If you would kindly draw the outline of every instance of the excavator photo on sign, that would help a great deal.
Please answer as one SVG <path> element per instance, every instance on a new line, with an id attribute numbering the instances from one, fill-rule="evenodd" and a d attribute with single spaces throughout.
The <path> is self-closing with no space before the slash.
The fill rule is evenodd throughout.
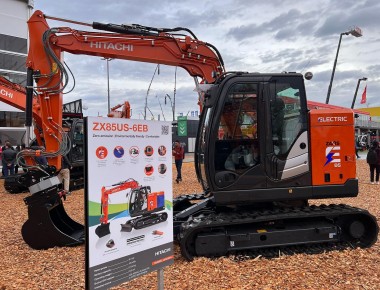
<path id="1" fill-rule="evenodd" d="M 221 55 L 215 47 L 196 38 L 195 34 L 186 28 L 178 27 L 173 29 L 148 27 L 135 24 L 131 25 L 106 24 L 95 22 L 91 24 L 47 16 L 36 10 L 28 22 L 30 37 L 30 44 L 27 62 L 27 88 L 26 125 L 30 127 L 32 117 L 33 89 L 37 91 L 41 112 L 40 116 L 47 151 L 54 156 L 51 165 L 57 169 L 61 167 L 59 155 L 67 146 L 67 139 L 61 127 L 62 115 L 61 111 L 63 91 L 68 89 L 68 80 L 70 73 L 62 59 L 63 52 L 75 54 L 153 63 L 182 67 L 193 77 L 199 94 L 198 103 L 201 109 L 200 123 L 195 148 L 195 166 L 198 179 L 203 188 L 204 193 L 177 197 L 173 203 L 175 237 L 180 246 L 182 255 L 189 260 L 197 256 L 221 256 L 241 251 L 318 244 L 321 248 L 347 244 L 353 247 L 369 247 L 376 242 L 379 230 L 376 218 L 366 210 L 341 204 L 320 206 L 309 205 L 310 200 L 332 198 L 357 197 L 359 189 L 356 168 L 354 137 L 354 112 L 350 109 L 308 110 L 303 74 L 296 73 L 266 73 L 226 72 Z M 28 235 L 47 236 L 45 232 L 53 230 L 80 242 L 69 226 L 61 227 L 59 218 L 52 220 L 35 218 L 35 213 L 30 211 L 29 216 L 28 232 L 22 236 L 28 243 Z M 32 180 L 29 185 L 36 188 L 32 195 L 44 199 L 43 206 L 59 199 L 56 182 L 53 176 L 48 178 Z M 50 28 L 47 22 L 48 18 L 94 28 L 91 32 L 64 27 Z M 53 239 L 49 245 L 45 243 L 42 248 L 66 245 Z M 332 120 L 331 122 L 319 122 L 320 118 Z M 53 222 L 55 227 L 44 226 Z M 34 204 L 28 203 L 29 210 Z M 338 145 L 330 146 L 331 141 Z M 227 159 L 232 161 L 228 167 Z"/>
<path id="2" fill-rule="evenodd" d="M 150 186 L 140 186 L 136 180 L 132 179 L 128 179 L 128 180 L 120 182 L 109 187 L 103 186 L 101 190 L 102 193 L 101 198 L 101 212 L 100 225 L 95 230 L 96 235 L 100 238 L 110 234 L 110 223 L 108 219 L 108 215 L 109 195 L 130 189 L 126 196 L 128 203 L 128 211 L 129 215 L 133 219 L 129 219 L 125 224 L 121 224 L 121 232 L 130 232 L 134 229 L 140 229 L 154 225 L 158 223 L 166 221 L 168 216 L 167 212 L 162 212 L 165 208 L 165 200 L 163 191 L 157 192 L 151 192 Z"/>

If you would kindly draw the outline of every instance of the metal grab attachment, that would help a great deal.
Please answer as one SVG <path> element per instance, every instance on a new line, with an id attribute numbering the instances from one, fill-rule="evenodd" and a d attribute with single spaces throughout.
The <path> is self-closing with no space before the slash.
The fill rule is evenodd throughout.
<path id="1" fill-rule="evenodd" d="M 59 181 L 57 177 L 52 177 L 28 188 L 32 194 L 23 200 L 28 207 L 28 219 L 24 224 L 21 231 L 23 239 L 31 248 L 39 250 L 51 248 L 57 246 L 72 246 L 84 243 L 84 226 L 71 219 L 66 212 L 64 208 L 61 195 L 58 187 Z M 40 191 L 35 192 L 36 188 Z"/>

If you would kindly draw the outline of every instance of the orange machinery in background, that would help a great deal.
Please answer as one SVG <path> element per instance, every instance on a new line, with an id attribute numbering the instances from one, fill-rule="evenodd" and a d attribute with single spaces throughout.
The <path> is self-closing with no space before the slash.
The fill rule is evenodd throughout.
<path id="1" fill-rule="evenodd" d="M 129 102 L 127 101 L 123 102 L 125 103 L 119 104 L 111 108 L 111 111 L 108 115 L 107 113 L 107 117 L 118 118 L 125 118 L 130 119 L 131 117 L 131 107 Z M 120 108 L 121 108 L 121 110 L 117 110 Z"/>

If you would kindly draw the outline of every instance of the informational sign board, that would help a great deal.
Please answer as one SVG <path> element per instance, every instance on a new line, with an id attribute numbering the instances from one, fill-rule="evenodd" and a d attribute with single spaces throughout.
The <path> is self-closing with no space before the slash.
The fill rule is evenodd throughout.
<path id="1" fill-rule="evenodd" d="M 85 121 L 86 148 L 86 185 L 85 189 L 86 211 L 86 289 L 107 289 L 137 277 L 162 268 L 173 263 L 173 224 L 172 201 L 172 157 L 171 122 L 163 122 L 115 118 L 87 117 Z"/>

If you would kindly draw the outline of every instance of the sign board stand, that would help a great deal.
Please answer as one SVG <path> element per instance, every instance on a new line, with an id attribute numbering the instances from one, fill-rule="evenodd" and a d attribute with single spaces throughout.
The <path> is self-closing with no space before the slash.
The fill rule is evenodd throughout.
<path id="1" fill-rule="evenodd" d="M 157 271 L 157 281 L 158 281 L 157 285 L 157 289 L 160 290 L 164 290 L 164 272 L 163 268 L 162 268 Z"/>

